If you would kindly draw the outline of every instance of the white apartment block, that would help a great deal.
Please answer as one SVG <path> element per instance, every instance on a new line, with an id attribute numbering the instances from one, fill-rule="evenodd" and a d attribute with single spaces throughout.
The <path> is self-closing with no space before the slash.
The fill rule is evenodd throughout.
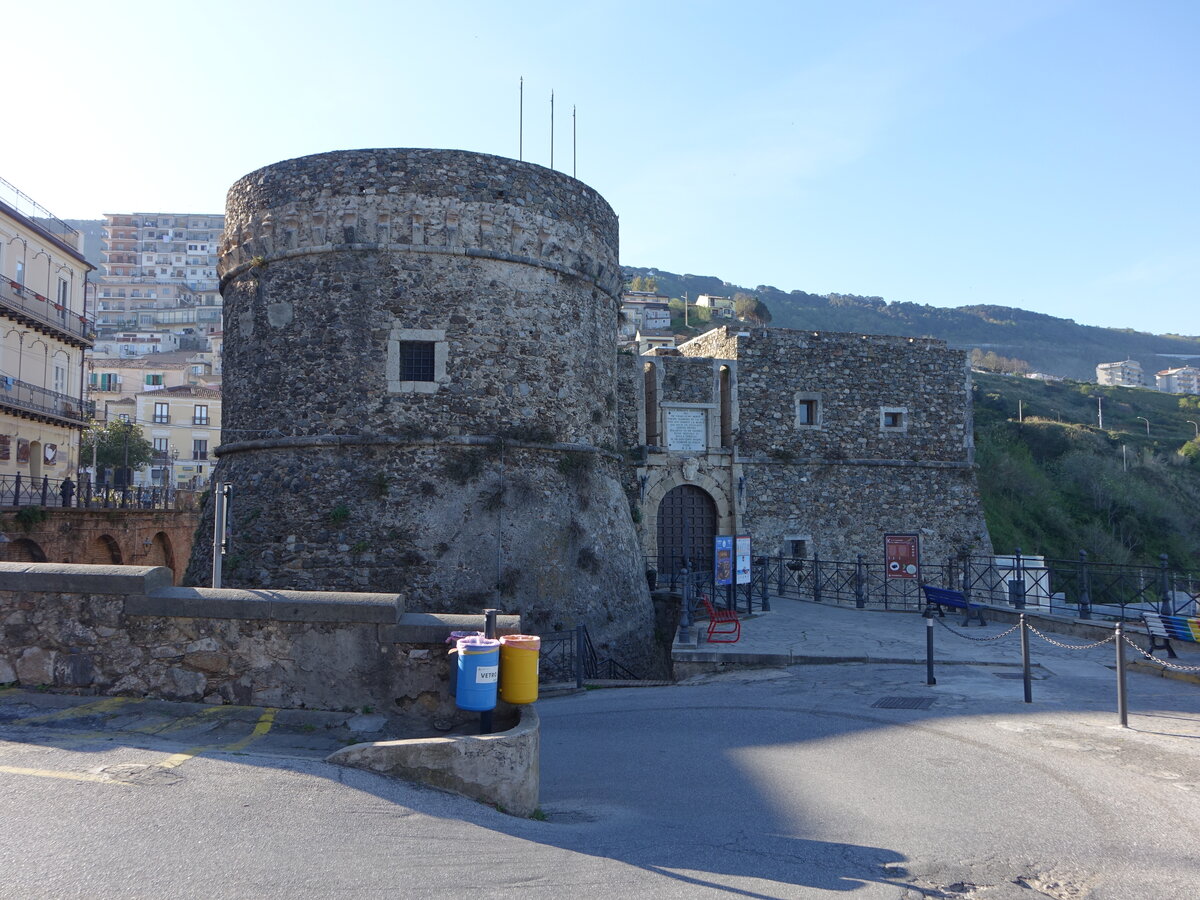
<path id="1" fill-rule="evenodd" d="M 1096 366 L 1096 373 L 1097 383 L 1101 385 L 1131 387 L 1141 387 L 1145 385 L 1141 364 L 1131 359 L 1127 359 L 1119 362 L 1103 363 Z"/>
<path id="2" fill-rule="evenodd" d="M 1155 374 L 1157 390 L 1164 392 L 1178 394 L 1200 394 L 1200 368 L 1188 366 L 1163 370 Z"/>

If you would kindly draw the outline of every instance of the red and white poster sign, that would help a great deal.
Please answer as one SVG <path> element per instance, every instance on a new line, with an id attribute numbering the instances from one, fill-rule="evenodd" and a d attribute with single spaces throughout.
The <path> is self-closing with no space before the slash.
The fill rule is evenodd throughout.
<path id="1" fill-rule="evenodd" d="M 919 575 L 919 536 L 915 534 L 891 534 L 885 536 L 885 547 L 886 577 L 891 578 L 916 579 Z"/>

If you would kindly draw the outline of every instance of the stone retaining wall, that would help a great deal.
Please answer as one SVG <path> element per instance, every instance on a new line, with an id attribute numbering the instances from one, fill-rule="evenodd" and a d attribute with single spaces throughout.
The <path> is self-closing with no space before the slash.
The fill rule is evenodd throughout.
<path id="1" fill-rule="evenodd" d="M 369 706 L 380 712 L 409 715 L 450 724 L 472 717 L 456 710 L 449 688 L 446 638 L 452 630 L 483 630 L 483 615 L 440 615 L 407 611 L 399 595 L 174 587 L 167 568 L 0 563 L 0 683 L 16 682 L 26 687 L 48 686 L 105 694 L 128 694 L 180 700 L 296 708 L 342 709 Z M 519 616 L 498 617 L 502 633 L 519 631 Z"/>

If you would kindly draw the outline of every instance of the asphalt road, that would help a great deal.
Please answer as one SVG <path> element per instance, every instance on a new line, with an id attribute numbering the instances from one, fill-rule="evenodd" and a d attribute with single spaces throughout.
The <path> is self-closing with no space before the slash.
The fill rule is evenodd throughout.
<path id="1" fill-rule="evenodd" d="M 343 720 L 317 714 L 113 701 L 0 691 L 0 897 L 572 897 L 808 897 L 915 898 L 1188 898 L 1200 896 L 1200 686 L 1131 674 L 1131 729 L 1117 728 L 1110 669 L 1083 661 L 1039 672 L 1033 705 L 1021 703 L 1021 684 L 986 666 L 945 666 L 931 689 L 917 666 L 828 665 L 748 673 L 677 687 L 595 691 L 538 702 L 542 723 L 542 821 L 519 820 L 470 800 L 323 763 L 320 757 L 347 739 Z M 928 709 L 877 708 L 888 697 L 933 703 Z"/>

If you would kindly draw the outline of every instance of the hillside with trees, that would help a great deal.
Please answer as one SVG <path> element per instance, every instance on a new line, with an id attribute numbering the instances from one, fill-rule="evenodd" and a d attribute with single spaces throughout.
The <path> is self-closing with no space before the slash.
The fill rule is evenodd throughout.
<path id="1" fill-rule="evenodd" d="M 773 326 L 800 329 L 936 337 L 955 347 L 1026 363 L 1031 370 L 1084 381 L 1094 379 L 1096 364 L 1131 358 L 1138 360 L 1147 373 L 1200 360 L 1200 336 L 1154 335 L 1127 329 L 1113 329 L 1082 325 L 1074 321 L 1009 307 L 985 305 L 949 309 L 908 302 L 889 302 L 882 298 L 833 293 L 819 296 L 799 290 L 784 291 L 766 284 L 751 288 L 731 284 L 713 276 L 681 275 L 656 269 L 625 267 L 626 281 L 639 276 L 653 279 L 658 291 L 672 298 L 694 298 L 703 293 L 732 297 L 739 292 L 752 296 L 769 308 Z"/>
<path id="2" fill-rule="evenodd" d="M 1005 553 L 1019 546 L 1023 552 L 1073 560 L 1083 548 L 1097 561 L 1158 565 L 1160 553 L 1167 553 L 1172 568 L 1200 574 L 1200 519 L 1200 397 L 1075 383 L 1048 383 L 1017 377 L 974 373 L 973 384 L 979 486 L 995 551 Z"/>

